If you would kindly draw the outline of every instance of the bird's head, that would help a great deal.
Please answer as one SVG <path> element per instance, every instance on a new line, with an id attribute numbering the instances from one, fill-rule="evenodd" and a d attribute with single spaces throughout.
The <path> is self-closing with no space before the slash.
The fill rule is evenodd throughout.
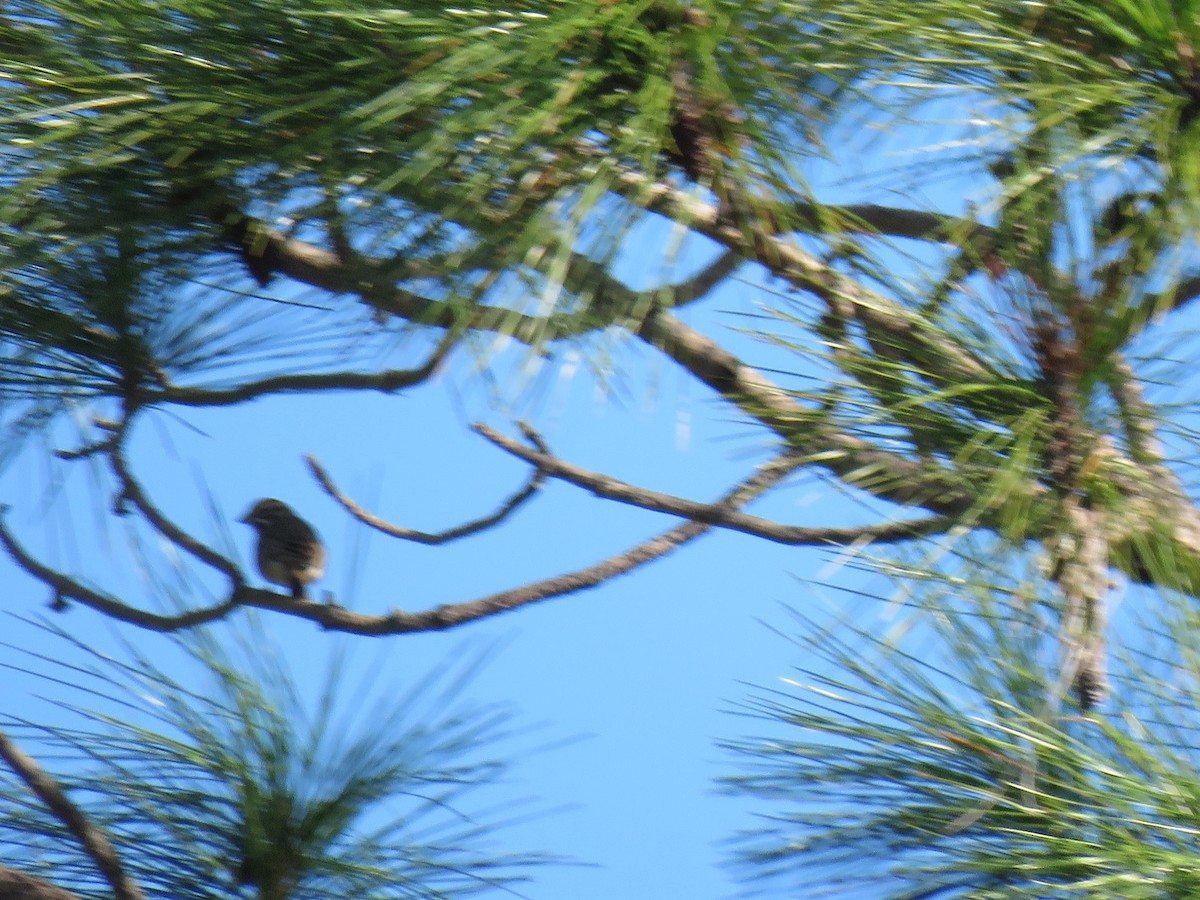
<path id="1" fill-rule="evenodd" d="M 239 520 L 244 523 L 258 530 L 271 526 L 294 515 L 287 505 L 276 499 L 267 498 L 257 501 L 245 515 Z"/>

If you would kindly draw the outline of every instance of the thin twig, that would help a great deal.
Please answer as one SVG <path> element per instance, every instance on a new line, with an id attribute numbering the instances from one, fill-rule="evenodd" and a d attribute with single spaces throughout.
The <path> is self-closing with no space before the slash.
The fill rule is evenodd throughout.
<path id="1" fill-rule="evenodd" d="M 328 629 L 366 635 L 383 635 L 448 629 L 537 602 L 595 587 L 665 555 L 680 546 L 710 531 L 713 526 L 704 522 L 689 521 L 594 565 L 471 601 L 442 606 L 421 613 L 410 613 L 399 610 L 380 616 L 357 613 L 340 607 L 309 601 L 299 601 L 269 592 L 249 589 L 239 593 L 240 602 L 309 619 Z M 758 468 L 755 473 L 725 494 L 717 505 L 738 508 L 771 488 L 788 474 L 804 464 L 804 460 L 793 453 L 783 453 Z"/>
<path id="2" fill-rule="evenodd" d="M 225 604 L 171 617 L 149 614 L 112 600 L 35 560 L 12 538 L 0 517 L 0 541 L 22 568 L 53 588 L 57 596 L 74 598 L 115 618 L 158 631 L 178 630 L 224 617 L 242 606 L 256 606 L 315 622 L 324 629 L 377 636 L 448 629 L 534 603 L 592 588 L 659 558 L 714 528 L 710 523 L 689 521 L 594 565 L 473 600 L 415 613 L 395 610 L 383 615 L 361 614 L 335 605 L 305 600 L 239 584 Z M 714 506 L 737 509 L 763 493 L 806 462 L 803 457 L 787 451 L 759 467 L 751 476 L 725 494 Z"/>
<path id="3" fill-rule="evenodd" d="M 462 537 L 480 532 L 499 524 L 538 492 L 544 484 L 546 473 L 540 469 L 536 469 L 523 487 L 507 499 L 491 514 L 441 532 L 430 533 L 407 528 L 391 523 L 371 513 L 341 491 L 328 473 L 314 456 L 306 454 L 305 459 L 313 475 L 324 490 L 353 517 L 364 524 L 392 537 L 426 545 L 441 545 Z"/>

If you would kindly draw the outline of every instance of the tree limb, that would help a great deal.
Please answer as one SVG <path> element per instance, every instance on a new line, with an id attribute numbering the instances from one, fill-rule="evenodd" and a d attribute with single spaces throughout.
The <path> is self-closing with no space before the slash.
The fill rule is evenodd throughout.
<path id="1" fill-rule="evenodd" d="M 384 635 L 448 629 L 537 602 L 595 587 L 658 558 L 711 530 L 712 524 L 689 521 L 660 534 L 624 552 L 594 565 L 471 601 L 442 606 L 418 614 L 396 610 L 382 616 L 357 613 L 340 607 L 292 598 L 270 592 L 249 589 L 238 593 L 240 602 L 307 618 L 328 629 L 367 635 Z M 715 505 L 736 509 L 768 490 L 805 461 L 793 454 L 783 453 L 759 467 L 755 473 L 724 495 Z"/>
<path id="2" fill-rule="evenodd" d="M 610 324 L 641 301 L 647 308 L 636 334 L 668 354 L 685 369 L 777 433 L 810 452 L 841 477 L 853 476 L 859 486 L 879 475 L 886 488 L 872 488 L 872 493 L 904 505 L 920 505 L 938 514 L 957 515 L 973 507 L 974 497 L 955 476 L 935 464 L 917 464 L 830 428 L 814 428 L 801 440 L 795 424 L 809 418 L 790 395 L 709 339 L 680 322 L 654 303 L 654 292 L 634 292 L 595 263 L 577 255 L 572 260 L 570 279 L 596 282 L 595 305 L 610 312 L 601 321 Z M 332 291 L 351 291 L 381 310 L 427 325 L 499 331 L 524 341 L 561 334 L 556 323 L 579 317 L 544 318 L 495 307 L 483 307 L 468 313 L 396 288 L 351 283 L 350 275 L 337 255 L 264 227 L 262 237 L 273 250 L 265 257 L 280 271 L 306 283 Z M 776 274 L 802 269 L 807 274 L 799 281 L 819 287 L 832 306 L 843 307 L 848 297 L 852 302 L 848 315 L 861 318 L 898 339 L 908 332 L 924 349 L 917 355 L 930 360 L 946 377 L 969 382 L 991 377 L 977 362 L 943 340 L 922 342 L 926 327 L 920 317 L 872 293 L 787 244 L 769 235 L 773 250 L 793 261 Z M 731 250 L 741 249 L 744 240 L 740 230 L 713 222 L 714 234 L 723 235 Z M 676 210 L 690 226 L 692 221 Z"/>
<path id="3" fill-rule="evenodd" d="M 915 521 L 842 528 L 816 528 L 783 524 L 743 513 L 718 504 L 702 503 L 638 487 L 611 477 L 575 466 L 552 455 L 543 448 L 529 448 L 477 422 L 472 428 L 498 447 L 537 467 L 540 472 L 588 490 L 597 496 L 645 509 L 683 517 L 789 545 L 832 545 L 843 546 L 859 541 L 888 543 L 947 530 L 958 520 L 952 517 L 938 516 Z M 531 441 L 538 435 L 525 425 L 522 430 Z"/>
<path id="4" fill-rule="evenodd" d="M 118 440 L 107 454 L 110 466 L 121 486 L 118 502 L 129 500 L 160 534 L 202 562 L 226 575 L 235 589 L 245 581 L 237 564 L 186 532 L 165 516 L 149 499 L 128 468 L 124 455 L 123 440 Z"/>
<path id="5" fill-rule="evenodd" d="M 871 490 L 877 495 L 904 505 L 921 505 L 939 514 L 958 515 L 972 507 L 975 499 L 950 472 L 932 464 L 919 465 L 827 427 L 800 440 L 795 424 L 809 418 L 790 395 L 711 340 L 683 324 L 653 303 L 652 293 L 634 292 L 587 258 L 576 256 L 572 263 L 573 279 L 605 279 L 596 290 L 607 298 L 601 306 L 614 312 L 603 321 L 610 322 L 642 300 L 650 306 L 637 329 L 638 336 L 667 353 L 681 366 L 768 427 L 821 458 L 822 464 L 842 477 L 854 475 L 862 485 L 862 475 L 882 475 L 891 488 Z M 535 335 L 559 334 L 550 319 L 527 315 L 511 310 L 487 306 L 469 314 L 460 314 L 443 304 L 406 292 L 385 291 L 380 295 L 360 285 L 362 299 L 382 310 L 425 324 L 499 331 L 527 341 Z M 285 273 L 318 287 L 334 290 L 343 275 L 312 280 L 311 258 L 322 258 L 322 269 L 337 273 L 343 265 L 336 255 L 268 230 L 268 240 L 278 242 L 273 257 Z M 879 297 L 873 319 L 899 331 L 916 320 L 911 317 L 896 318 L 880 310 L 890 303 Z M 957 372 L 964 379 L 984 377 L 981 368 L 972 368 L 969 373 Z M 721 266 L 732 266 L 732 260 L 722 256 Z M 930 348 L 942 359 L 944 347 Z M 293 253 L 298 254 L 295 266 L 287 264 Z"/>
<path id="6" fill-rule="evenodd" d="M 0 541 L 22 568 L 54 589 L 58 597 L 70 597 L 122 621 L 163 632 L 183 629 L 224 617 L 241 606 L 254 606 L 313 621 L 327 630 L 377 636 L 448 629 L 534 603 L 592 588 L 659 558 L 712 529 L 711 523 L 688 521 L 592 566 L 470 601 L 452 604 L 417 613 L 395 610 L 382 616 L 355 612 L 336 605 L 295 598 L 239 583 L 226 603 L 174 616 L 163 616 L 144 612 L 106 597 L 33 559 L 15 540 L 0 517 Z M 805 463 L 803 458 L 787 451 L 759 467 L 753 474 L 725 494 L 714 506 L 736 510 L 775 485 L 788 474 Z"/>
<path id="7" fill-rule="evenodd" d="M 875 496 L 906 506 L 920 506 L 942 515 L 959 516 L 974 508 L 978 498 L 963 479 L 934 462 L 916 462 L 882 449 L 815 418 L 788 393 L 704 335 L 662 311 L 647 316 L 637 334 L 667 354 L 689 372 L 786 440 L 795 449 L 808 457 L 809 462 L 828 469 L 848 483 L 863 488 Z"/>
<path id="8" fill-rule="evenodd" d="M 761 211 L 764 221 L 775 224 L 775 234 L 783 233 L 780 229 L 816 234 L 835 232 L 885 236 L 952 244 L 962 247 L 991 245 L 998 236 L 994 229 L 967 218 L 919 210 L 875 204 L 822 204 L 809 200 L 799 200 L 784 204 L 774 204 L 761 198 L 755 198 L 753 205 L 743 200 L 740 207 Z M 652 181 L 642 173 L 629 171 L 621 174 L 615 189 L 628 200 L 648 210 L 679 221 L 717 241 L 722 215 L 719 207 L 665 181 Z"/>
<path id="9" fill-rule="evenodd" d="M 1114 358 L 1109 386 L 1125 426 L 1126 439 L 1134 458 L 1130 468 L 1133 477 L 1121 479 L 1126 492 L 1125 507 L 1112 537 L 1114 562 L 1136 581 L 1171 587 L 1193 596 L 1200 595 L 1200 512 L 1190 500 L 1182 482 L 1168 464 L 1157 431 L 1156 417 L 1128 363 L 1118 356 Z"/>
<path id="10" fill-rule="evenodd" d="M 8 900 L 83 900 L 80 896 L 59 887 L 45 880 L 8 867 L 0 866 L 0 896 Z"/>
<path id="11" fill-rule="evenodd" d="M 373 390 L 388 393 L 418 384 L 428 379 L 451 350 L 458 336 L 457 332 L 450 330 L 427 361 L 416 369 L 396 369 L 372 373 L 344 372 L 281 375 L 249 382 L 225 389 L 211 389 L 171 385 L 161 389 L 143 391 L 142 399 L 145 404 L 171 404 L 206 407 L 232 405 L 267 395 L 294 392 L 313 392 L 327 390 Z"/>
<path id="12" fill-rule="evenodd" d="M 642 174 L 630 173 L 623 178 L 628 200 L 681 223 L 725 246 L 740 251 L 784 281 L 821 299 L 832 311 L 847 318 L 855 318 L 904 347 L 913 361 L 950 383 L 975 382 L 991 376 L 985 366 L 930 325 L 918 312 L 908 310 L 835 270 L 802 249 L 761 216 L 753 222 L 734 223 L 722 214 L 721 208 L 672 187 L 650 183 Z M 824 224 L 823 233 L 875 233 L 943 240 L 962 230 L 975 239 L 991 239 L 991 231 L 964 219 L 872 205 L 823 208 L 808 202 L 802 205 L 803 217 Z M 876 231 L 870 223 L 890 227 L 891 231 Z"/>
<path id="13" fill-rule="evenodd" d="M 105 834 L 90 822 L 82 812 L 66 795 L 59 784 L 32 759 L 13 743 L 4 731 L 0 729 L 0 756 L 30 789 L 70 831 L 83 847 L 88 856 L 93 860 L 112 888 L 118 900 L 143 900 L 143 895 L 138 887 L 125 873 L 115 850 Z"/>
<path id="14" fill-rule="evenodd" d="M 8 528 L 4 517 L 7 507 L 0 509 L 0 542 L 17 565 L 33 577 L 47 585 L 54 593 L 54 605 L 59 608 L 66 599 L 73 599 L 111 618 L 158 632 L 171 632 L 222 619 L 237 607 L 237 594 L 227 602 L 175 615 L 163 615 L 146 611 L 127 605 L 89 587 L 65 574 L 46 565 L 37 559 L 20 544 Z"/>

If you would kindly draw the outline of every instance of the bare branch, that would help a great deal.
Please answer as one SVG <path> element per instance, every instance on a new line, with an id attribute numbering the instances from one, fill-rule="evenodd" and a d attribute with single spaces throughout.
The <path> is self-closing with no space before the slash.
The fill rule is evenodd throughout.
<path id="1" fill-rule="evenodd" d="M 500 448 L 537 467 L 542 472 L 588 490 L 597 496 L 645 509 L 675 515 L 790 545 L 846 545 L 859 541 L 886 543 L 944 531 L 953 526 L 957 520 L 947 516 L 938 516 L 910 522 L 897 522 L 848 528 L 815 528 L 781 524 L 716 504 L 702 503 L 638 487 L 611 477 L 575 466 L 550 454 L 544 449 L 532 449 L 481 424 L 474 424 L 473 429 Z M 528 437 L 534 434 L 527 426 L 523 430 Z"/>
<path id="2" fill-rule="evenodd" d="M 294 392 L 309 393 L 326 390 L 373 390 L 388 393 L 426 381 L 434 372 L 455 344 L 459 333 L 449 330 L 427 362 L 414 369 L 387 370 L 373 373 L 345 372 L 283 375 L 266 378 L 225 389 L 210 389 L 170 385 L 160 390 L 145 392 L 142 399 L 145 404 L 169 403 L 192 406 L 218 406 L 238 404 L 265 395 Z"/>
<path id="3" fill-rule="evenodd" d="M 1186 489 L 1167 461 L 1164 449 L 1157 435 L 1157 419 L 1153 408 L 1145 399 L 1136 377 L 1125 360 L 1117 356 L 1113 360 L 1109 385 L 1125 426 L 1126 438 L 1135 461 L 1129 470 L 1142 472 L 1137 477 L 1121 479 L 1131 495 L 1126 498 L 1125 513 L 1116 524 L 1113 545 L 1113 560 L 1136 581 L 1172 587 L 1194 596 L 1200 592 L 1200 512 L 1190 500 Z"/>
<path id="4" fill-rule="evenodd" d="M 0 755 L 30 789 L 72 833 L 95 863 L 111 886 L 118 900 L 142 900 L 143 894 L 135 883 L 128 878 L 112 845 L 105 834 L 90 822 L 82 812 L 66 795 L 59 784 L 32 759 L 13 743 L 4 731 L 0 729 Z"/>
<path id="5" fill-rule="evenodd" d="M 704 297 L 709 293 L 744 262 L 740 254 L 728 248 L 693 277 L 672 287 L 662 289 L 671 297 L 672 307 L 681 307 Z"/>
<path id="6" fill-rule="evenodd" d="M 118 440 L 108 454 L 110 465 L 121 486 L 119 501 L 130 501 L 139 511 L 164 537 L 202 562 L 223 573 L 229 578 L 235 591 L 244 581 L 243 575 L 236 564 L 186 532 L 165 516 L 149 499 L 129 469 L 124 456 L 123 442 Z"/>
<path id="7" fill-rule="evenodd" d="M 366 635 L 384 635 L 448 629 L 537 602 L 595 587 L 661 557 L 710 530 L 713 526 L 707 523 L 688 521 L 624 552 L 592 566 L 471 601 L 443 606 L 422 613 L 410 613 L 398 610 L 382 616 L 357 613 L 337 606 L 296 599 L 266 591 L 246 589 L 238 593 L 240 603 L 274 610 L 309 619 L 328 629 Z M 716 505 L 736 509 L 770 489 L 789 473 L 803 464 L 803 459 L 786 452 L 764 464 L 750 477 L 727 493 Z"/>
<path id="8" fill-rule="evenodd" d="M 339 490 L 328 473 L 314 456 L 306 454 L 305 459 L 312 473 L 324 490 L 349 513 L 360 522 L 389 536 L 426 545 L 438 545 L 494 527 L 537 493 L 544 484 L 546 473 L 539 468 L 535 470 L 524 486 L 501 504 L 496 511 L 489 515 L 441 532 L 429 533 L 406 528 L 388 522 L 371 513 Z"/>
<path id="9" fill-rule="evenodd" d="M 919 505 L 939 514 L 958 515 L 973 507 L 975 497 L 954 474 L 935 464 L 917 464 L 832 428 L 811 428 L 801 436 L 795 425 L 811 419 L 790 395 L 712 341 L 684 325 L 654 302 L 658 292 L 634 292 L 594 261 L 575 255 L 567 273 L 572 284 L 590 284 L 591 300 L 585 313 L 546 317 L 530 316 L 508 309 L 487 306 L 467 312 L 387 285 L 371 285 L 353 277 L 336 253 L 310 245 L 255 223 L 257 240 L 266 244 L 263 260 L 279 272 L 326 290 L 353 293 L 378 309 L 427 325 L 468 330 L 495 330 L 529 342 L 603 327 L 636 309 L 645 310 L 636 334 L 672 357 L 689 372 L 739 406 L 744 411 L 813 456 L 838 475 L 864 487 L 867 475 L 874 483 L 870 492 L 903 505 Z M 991 374 L 940 332 L 930 329 L 920 316 L 842 276 L 782 238 L 765 232 L 748 234 L 721 220 L 718 211 L 682 192 L 658 186 L 650 193 L 647 208 L 664 210 L 700 233 L 706 233 L 737 254 L 749 246 L 755 257 L 775 273 L 822 297 L 832 308 L 861 321 L 909 349 L 909 356 L 953 383 L 987 380 Z M 717 261 L 718 268 L 734 265 L 728 254 Z M 963 220 L 945 221 L 939 227 L 962 227 Z M 934 227 L 934 220 L 924 220 L 922 227 Z"/>
<path id="10" fill-rule="evenodd" d="M 347 264 L 337 253 L 287 235 L 244 216 L 245 226 L 255 231 L 255 246 L 262 250 L 255 263 L 269 273 L 278 273 L 333 293 L 349 293 L 383 313 L 431 327 L 499 332 L 526 343 L 581 334 L 611 325 L 631 310 L 661 304 L 663 297 L 672 297 L 674 306 L 689 303 L 701 298 L 740 263 L 739 253 L 732 251 L 721 254 L 703 271 L 676 286 L 667 286 L 639 292 L 631 289 L 609 274 L 605 267 L 579 254 L 572 254 L 566 278 L 576 286 L 587 284 L 592 301 L 582 313 L 555 314 L 545 317 L 528 315 L 503 307 L 479 307 L 466 311 L 395 286 L 395 268 L 371 259 L 356 265 Z"/>
<path id="11" fill-rule="evenodd" d="M 1137 378 L 1127 360 L 1114 353 L 1111 365 L 1112 376 L 1108 380 L 1109 386 L 1124 424 L 1128 443 L 1135 457 L 1141 462 L 1146 462 L 1158 466 L 1165 462 L 1165 454 L 1157 433 L 1157 418 L 1153 408 L 1146 400 Z M 1178 489 L 1182 492 L 1182 485 Z"/>
<path id="12" fill-rule="evenodd" d="M 477 599 L 417 613 L 395 610 L 382 616 L 359 613 L 334 605 L 296 598 L 240 584 L 226 604 L 172 617 L 148 614 L 109 599 L 34 560 L 15 542 L 0 516 L 0 541 L 22 568 L 54 588 L 59 595 L 72 597 L 115 618 L 158 631 L 178 630 L 223 617 L 241 606 L 255 606 L 314 621 L 325 629 L 377 636 L 448 629 L 534 603 L 592 588 L 661 557 L 712 529 L 711 523 L 689 521 L 592 566 Z M 736 510 L 778 483 L 781 479 L 804 463 L 803 458 L 786 452 L 756 469 L 755 473 L 728 492 L 714 506 Z"/>
<path id="13" fill-rule="evenodd" d="M 826 205 L 807 200 L 775 205 L 756 197 L 752 204 L 745 200 L 733 205 L 761 212 L 763 220 L 786 223 L 789 230 L 815 234 L 850 233 L 895 237 L 944 243 L 965 247 L 977 244 L 987 246 L 996 239 L 995 230 L 970 219 L 926 211 L 872 204 Z M 622 174 L 617 188 L 624 197 L 648 210 L 682 222 L 714 240 L 720 240 L 718 229 L 722 218 L 719 207 L 667 182 L 652 182 L 643 173 L 630 171 Z"/>
<path id="14" fill-rule="evenodd" d="M 217 605 L 174 615 L 162 615 L 139 609 L 118 601 L 87 586 L 65 574 L 47 566 L 31 555 L 15 538 L 8 528 L 4 518 L 5 508 L 0 510 L 0 542 L 14 561 L 26 572 L 52 589 L 57 607 L 66 599 L 73 599 L 109 617 L 158 632 L 169 632 L 188 628 L 223 618 L 237 607 L 237 594 L 230 600 Z"/>
<path id="15" fill-rule="evenodd" d="M 990 375 L 983 365 L 919 315 L 834 270 L 759 218 L 755 223 L 733 223 L 718 208 L 670 186 L 649 184 L 643 175 L 631 173 L 623 179 L 631 200 L 679 222 L 729 248 L 740 251 L 778 277 L 822 300 L 834 312 L 847 318 L 856 317 L 867 328 L 888 335 L 891 342 L 903 347 L 914 361 L 950 382 L 977 381 Z M 896 228 L 905 225 L 908 235 L 944 239 L 960 231 L 986 236 L 988 232 L 966 220 L 871 205 L 824 208 L 805 203 L 805 216 L 824 225 L 822 231 L 854 231 L 853 221 L 863 222 L 862 233 L 877 233 L 865 227 L 869 220 Z"/>

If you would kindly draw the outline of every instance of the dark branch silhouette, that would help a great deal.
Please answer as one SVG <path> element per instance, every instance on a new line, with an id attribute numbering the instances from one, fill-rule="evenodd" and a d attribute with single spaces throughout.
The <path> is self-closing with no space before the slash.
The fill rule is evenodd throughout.
<path id="1" fill-rule="evenodd" d="M 306 455 L 305 459 L 313 475 L 324 490 L 358 521 L 389 536 L 426 545 L 440 545 L 490 528 L 500 523 L 536 494 L 544 484 L 546 473 L 537 467 L 524 486 L 501 504 L 496 511 L 489 515 L 441 532 L 431 533 L 402 527 L 389 522 L 371 513 L 338 489 L 332 478 L 313 455 Z"/>
<path id="2" fill-rule="evenodd" d="M 130 623 L 153 631 L 166 632 L 184 629 L 224 618 L 237 607 L 236 592 L 234 598 L 216 605 L 173 615 L 165 615 L 139 609 L 117 600 L 84 584 L 78 580 L 41 562 L 23 547 L 8 528 L 4 514 L 8 510 L 0 507 L 0 541 L 13 561 L 29 574 L 49 587 L 53 593 L 51 605 L 57 612 L 67 609 L 67 601 L 74 600 L 113 619 Z"/>
<path id="3" fill-rule="evenodd" d="M 948 530 L 957 520 L 952 517 L 938 516 L 914 521 L 841 528 L 817 528 L 782 524 L 741 512 L 719 504 L 702 503 L 638 487 L 609 476 L 572 465 L 550 454 L 539 436 L 528 425 L 522 426 L 523 433 L 535 446 L 530 448 L 481 424 L 475 424 L 474 430 L 499 447 L 538 468 L 540 472 L 588 490 L 597 496 L 645 509 L 674 515 L 790 545 L 845 545 L 861 541 L 888 543 Z"/>
<path id="4" fill-rule="evenodd" d="M 425 363 L 414 369 L 385 370 L 380 372 L 340 372 L 280 375 L 261 379 L 224 389 L 211 389 L 171 385 L 157 390 L 145 391 L 142 399 L 145 404 L 173 404 L 189 406 L 209 407 L 233 405 L 267 395 L 286 393 L 312 393 L 329 390 L 367 390 L 389 393 L 427 381 L 452 348 L 458 335 L 451 330 Z"/>
<path id="5" fill-rule="evenodd" d="M 443 630 L 538 602 L 592 588 L 654 560 L 713 529 L 713 524 L 689 521 L 638 544 L 597 564 L 469 601 L 446 605 L 422 612 L 395 610 L 383 615 L 359 613 L 331 604 L 319 603 L 246 586 L 240 581 L 224 604 L 172 616 L 149 613 L 114 600 L 37 561 L 16 542 L 0 514 L 0 541 L 20 567 L 52 588 L 57 599 L 73 599 L 117 619 L 157 631 L 174 631 L 223 618 L 241 606 L 254 606 L 314 621 L 324 629 L 376 636 Z M 736 510 L 779 483 L 789 473 L 804 464 L 804 458 L 787 451 L 764 464 L 715 503 L 715 507 Z M 164 521 L 170 531 L 178 527 Z"/>
<path id="6" fill-rule="evenodd" d="M 117 513 L 123 512 L 122 505 L 125 501 L 131 502 L 149 523 L 162 535 L 195 558 L 226 575 L 235 588 L 244 582 L 244 577 L 235 563 L 192 536 L 172 521 L 150 501 L 145 492 L 130 471 L 124 456 L 122 441 L 118 440 L 108 454 L 109 465 L 120 483 Z"/>

